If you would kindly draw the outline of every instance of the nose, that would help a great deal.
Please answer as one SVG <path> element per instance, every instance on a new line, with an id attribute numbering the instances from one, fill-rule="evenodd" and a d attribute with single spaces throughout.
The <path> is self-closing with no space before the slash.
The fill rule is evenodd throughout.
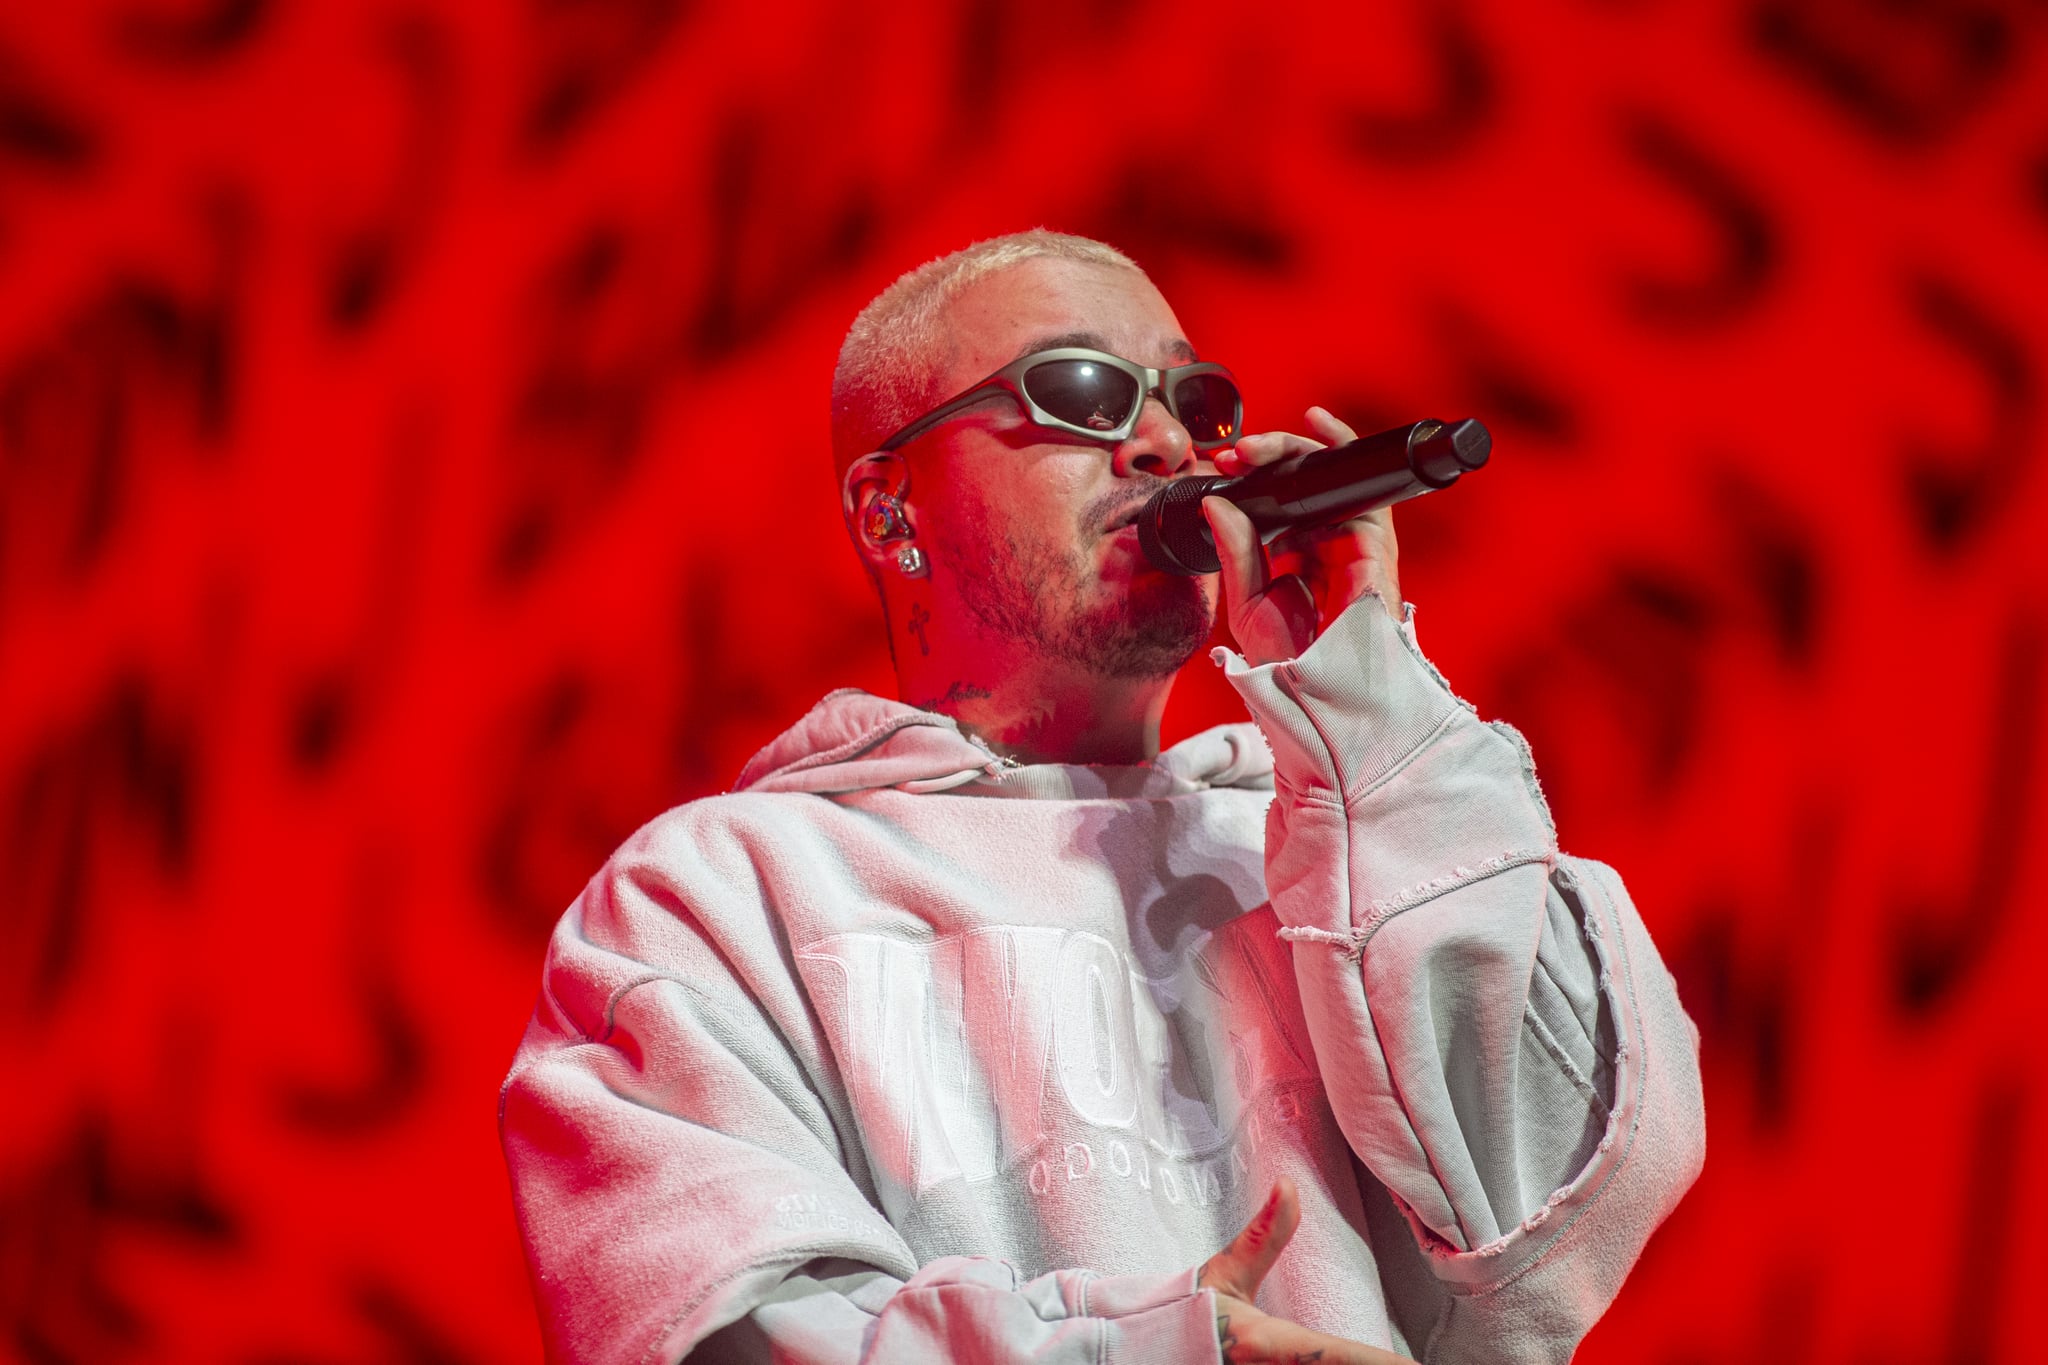
<path id="1" fill-rule="evenodd" d="M 1156 396 L 1148 395 L 1132 434 L 1115 447 L 1112 457 L 1113 472 L 1119 477 L 1148 476 L 1166 478 L 1177 476 L 1193 464 L 1196 454 L 1190 434 Z"/>

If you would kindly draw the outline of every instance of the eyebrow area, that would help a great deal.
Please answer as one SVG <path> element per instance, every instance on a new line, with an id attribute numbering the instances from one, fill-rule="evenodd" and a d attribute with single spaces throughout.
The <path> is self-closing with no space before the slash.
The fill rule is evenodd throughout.
<path id="1" fill-rule="evenodd" d="M 1048 350 L 1067 348 L 1086 348 L 1114 354 L 1104 337 L 1091 331 L 1081 330 L 1043 336 L 1032 339 L 1012 358 L 1012 362 L 1025 356 Z M 1180 363 L 1193 363 L 1199 358 L 1195 349 L 1186 339 L 1177 339 L 1168 345 L 1169 354 Z"/>

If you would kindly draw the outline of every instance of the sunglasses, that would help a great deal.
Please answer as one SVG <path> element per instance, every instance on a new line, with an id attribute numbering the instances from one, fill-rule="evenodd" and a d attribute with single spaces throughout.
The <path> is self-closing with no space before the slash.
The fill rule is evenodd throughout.
<path id="1" fill-rule="evenodd" d="M 1160 370 L 1144 367 L 1110 354 L 1086 348 L 1057 348 L 1025 355 L 898 430 L 877 448 L 889 452 L 920 436 L 940 422 L 981 401 L 991 389 L 1012 394 L 1032 424 L 1106 443 L 1121 442 L 1133 433 L 1147 395 L 1158 392 L 1169 412 L 1187 429 L 1196 449 L 1207 450 L 1234 443 L 1241 428 L 1242 398 L 1234 378 L 1221 364 L 1193 363 Z"/>

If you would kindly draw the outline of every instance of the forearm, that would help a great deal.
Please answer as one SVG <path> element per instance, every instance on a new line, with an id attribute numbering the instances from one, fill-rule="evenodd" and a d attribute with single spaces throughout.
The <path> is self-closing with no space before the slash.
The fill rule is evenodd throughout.
<path id="1" fill-rule="evenodd" d="M 1295 941 L 1297 980 L 1333 1109 L 1361 1158 L 1410 1215 L 1440 1277 L 1480 1284 L 1509 1273 L 1598 1197 L 1649 1102 L 1661 1106 L 1651 1119 L 1681 1150 L 1658 1191 L 1601 1220 L 1623 1269 L 1698 1167 L 1698 1091 L 1692 1036 L 1663 967 L 1617 885 L 1588 890 L 1593 866 L 1562 857 L 1524 745 L 1510 729 L 1482 724 L 1422 657 L 1411 633 L 1368 598 L 1348 609 L 1302 656 L 1252 669 L 1232 655 L 1224 662 L 1275 751 L 1279 789 L 1268 825 L 1268 887 L 1285 936 Z"/>

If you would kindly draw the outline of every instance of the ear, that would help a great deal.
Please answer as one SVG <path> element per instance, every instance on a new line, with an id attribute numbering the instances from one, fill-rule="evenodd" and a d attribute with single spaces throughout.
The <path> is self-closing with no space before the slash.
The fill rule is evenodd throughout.
<path id="1" fill-rule="evenodd" d="M 915 528 L 907 501 L 911 480 L 907 465 L 894 453 L 877 451 L 861 456 L 848 467 L 842 479 L 842 511 L 850 537 L 873 573 L 894 569 L 913 577 L 923 576 L 923 551 L 914 546 Z"/>

